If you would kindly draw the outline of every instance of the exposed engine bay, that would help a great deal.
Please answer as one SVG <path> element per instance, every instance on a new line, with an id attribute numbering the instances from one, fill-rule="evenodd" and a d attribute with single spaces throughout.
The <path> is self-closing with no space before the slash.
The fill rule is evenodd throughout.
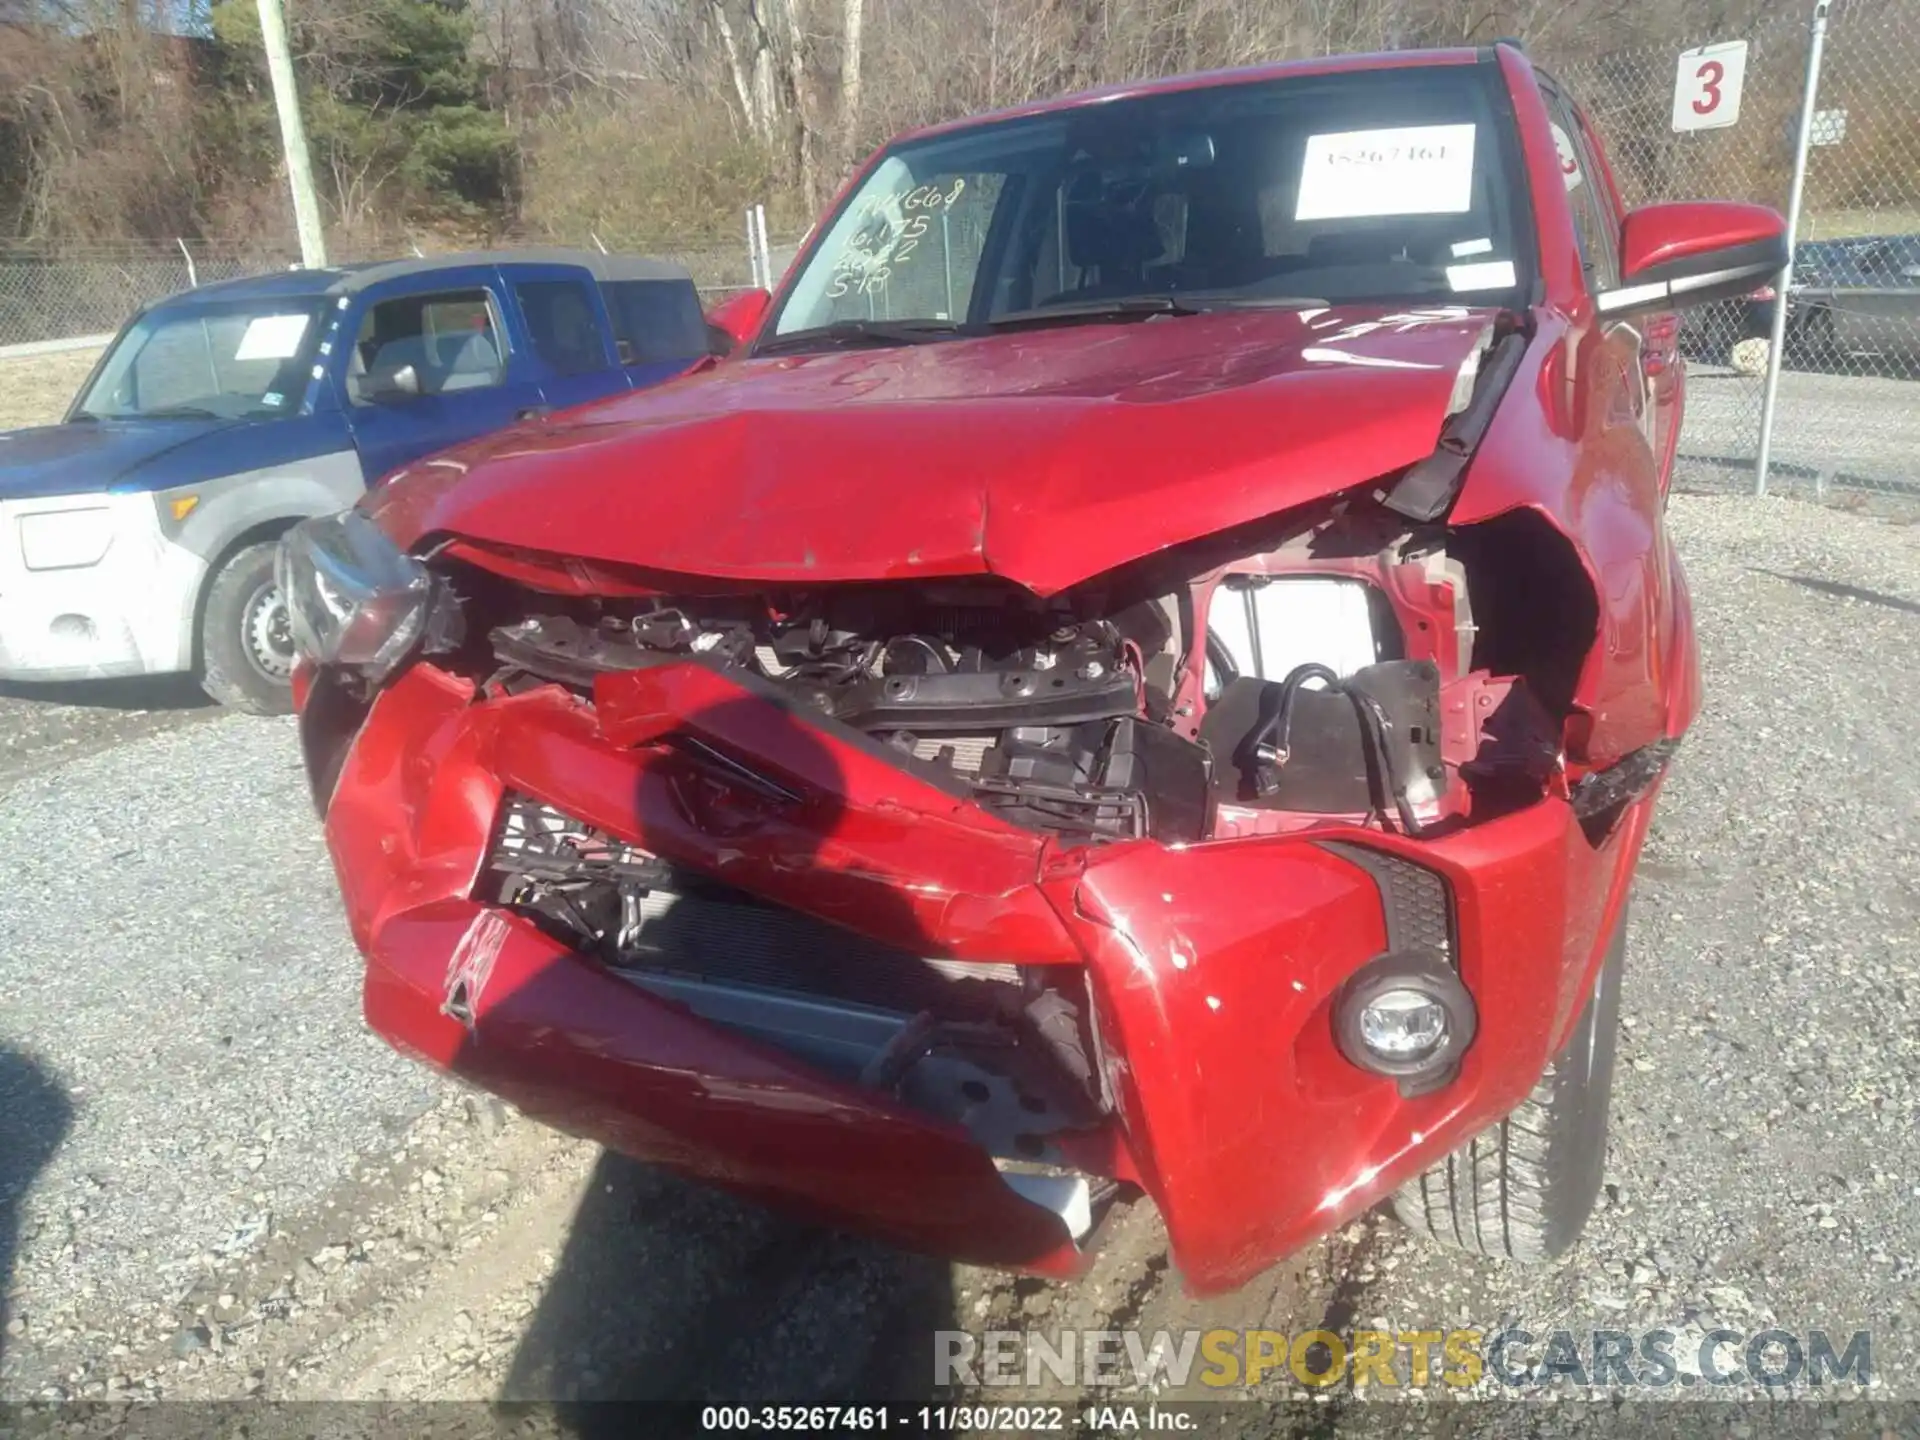
<path id="1" fill-rule="evenodd" d="M 1046 834 L 1061 848 L 1146 840 L 1172 846 L 1240 836 L 1364 827 L 1432 837 L 1536 800 L 1562 774 L 1561 737 L 1574 677 L 1562 657 L 1581 654 L 1592 628 L 1592 601 L 1577 573 L 1524 518 L 1463 531 L 1413 529 L 1368 500 L 1352 500 L 1265 529 L 1166 552 L 1104 579 L 1046 598 L 991 577 L 769 590 L 709 585 L 705 595 L 583 582 L 572 595 L 526 587 L 458 552 L 439 559 L 463 624 L 437 651 L 494 697 L 562 686 L 591 706 L 602 680 L 689 661 L 1012 825 Z M 1082 968 L 958 961 L 887 945 L 635 847 L 530 795 L 508 795 L 481 891 L 623 980 L 721 1027 L 778 1046 L 830 1075 L 960 1125 L 1000 1164 L 1072 1171 L 1114 1102 Z M 753 786 L 771 783 L 750 754 L 720 754 L 710 737 L 666 731 L 657 742 Z M 1445 897 L 1397 909 L 1400 882 L 1381 883 L 1390 911 L 1432 919 L 1423 941 L 1438 956 L 1451 954 Z M 1091 1214 L 1105 1195 L 1080 1174 L 1070 1209 Z"/>
<path id="2" fill-rule="evenodd" d="M 869 584 L 808 591 L 565 601 L 556 596 L 489 630 L 492 685 L 505 691 L 553 681 L 590 693 L 595 676 L 695 658 L 830 725 L 848 726 L 886 747 L 902 766 L 1012 823 L 1080 844 L 1147 838 L 1170 844 L 1345 821 L 1419 834 L 1512 798 L 1534 798 L 1558 761 L 1558 720 L 1522 675 L 1475 668 L 1481 641 L 1469 578 L 1443 532 L 1415 533 L 1369 505 L 1358 516 L 1341 507 L 1266 544 L 1256 554 L 1219 558 L 1173 557 L 1047 600 L 993 579 Z"/>
<path id="3" fill-rule="evenodd" d="M 553 676 L 555 657 L 568 657 L 570 676 L 636 668 L 666 656 L 693 656 L 772 685 L 809 712 L 859 730 L 890 746 L 904 763 L 1010 820 L 1075 838 L 1201 838 L 1206 808 L 1207 771 L 1205 751 L 1164 727 L 1165 695 L 1150 699 L 1146 656 L 1167 653 L 1172 628 L 1158 607 L 1143 604 L 1112 618 L 1086 620 L 1013 607 L 998 588 L 944 586 L 919 589 L 843 590 L 806 597 L 788 614 L 755 600 L 690 602 L 627 616 L 603 615 L 595 626 L 560 617 L 535 617 L 495 633 L 496 655 L 537 675 Z"/>

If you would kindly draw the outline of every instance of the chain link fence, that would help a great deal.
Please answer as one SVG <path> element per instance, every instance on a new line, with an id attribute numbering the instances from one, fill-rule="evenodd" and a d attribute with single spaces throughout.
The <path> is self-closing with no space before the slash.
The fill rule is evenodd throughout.
<path id="1" fill-rule="evenodd" d="M 1786 289 L 1786 335 L 1773 435 L 1772 487 L 1823 493 L 1832 486 L 1920 495 L 1920 93 L 1910 81 L 1920 61 L 1920 0 L 1837 0 L 1831 10 L 1821 66 L 1792 280 Z M 1581 102 L 1609 149 L 1627 205 L 1686 199 L 1742 199 L 1788 208 L 1815 12 L 1812 0 L 1793 0 L 1751 28 L 1695 37 L 1694 43 L 1618 51 L 1601 56 L 1540 56 Z M 1690 369 L 1680 452 L 1692 480 L 1749 488 L 1759 447 L 1765 378 L 1780 287 L 1768 286 L 1747 297 L 1687 313 L 1680 336 Z M 1747 42 L 1737 122 L 1725 128 L 1676 133 L 1673 116 L 1682 74 L 1702 89 L 1681 102 L 1721 100 L 1704 89 L 1726 70 L 1681 65 L 1682 51 L 1732 41 Z"/>
<path id="2" fill-rule="evenodd" d="M 1912 80 L 1920 62 L 1920 5 L 1905 0 L 1845 0 L 1834 9 L 1820 69 L 1793 283 L 1788 295 L 1781 400 L 1774 430 L 1775 469 L 1817 485 L 1920 493 L 1920 93 Z"/>
<path id="3" fill-rule="evenodd" d="M 1663 45 L 1562 61 L 1550 52 L 1536 57 L 1561 80 L 1585 112 L 1607 150 L 1626 206 L 1695 198 L 1753 200 L 1786 209 L 1793 159 L 1793 131 L 1808 36 L 1803 17 L 1781 15 L 1747 36 L 1708 35 L 1685 45 Z M 1718 466 L 1751 465 L 1758 448 L 1765 373 L 1765 334 L 1764 299 L 1711 306 L 1683 315 L 1679 341 L 1689 366 L 1681 457 Z M 1677 134 L 1672 125 L 1680 53 L 1732 37 L 1749 41 L 1743 100 L 1736 126 Z"/>
<path id="4" fill-rule="evenodd" d="M 113 334 L 138 307 L 186 288 L 263 272 L 289 263 L 285 257 L 196 244 L 183 248 L 179 243 L 43 244 L 0 242 L 0 347 Z"/>

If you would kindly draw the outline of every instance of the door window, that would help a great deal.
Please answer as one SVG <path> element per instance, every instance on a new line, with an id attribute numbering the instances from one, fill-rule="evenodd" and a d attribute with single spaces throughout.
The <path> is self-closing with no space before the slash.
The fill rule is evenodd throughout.
<path id="1" fill-rule="evenodd" d="M 1858 267 L 1868 279 L 1870 284 L 1885 285 L 1899 280 L 1920 277 L 1920 252 L 1907 252 L 1892 242 L 1870 246 L 1859 252 Z"/>
<path id="2" fill-rule="evenodd" d="M 690 281 L 671 280 L 604 281 L 601 286 L 611 317 L 621 363 L 626 365 L 693 360 L 709 352 L 709 339 L 697 292 Z"/>
<path id="3" fill-rule="evenodd" d="M 575 376 L 608 368 L 604 339 L 587 283 L 572 280 L 524 281 L 514 287 L 527 326 L 534 353 L 560 376 Z"/>
<path id="4" fill-rule="evenodd" d="M 1548 90 L 1546 96 L 1578 243 L 1590 293 L 1597 295 L 1618 286 L 1617 232 L 1618 222 L 1603 191 L 1605 180 L 1585 141 L 1584 128 L 1568 101 L 1556 91 Z"/>
<path id="5" fill-rule="evenodd" d="M 374 304 L 364 317 L 350 364 L 349 389 L 354 403 L 369 403 L 373 397 L 411 390 L 427 395 L 496 387 L 505 382 L 505 352 L 496 304 L 484 288 L 399 297 Z M 410 370 L 413 378 L 409 387 L 401 372 Z"/>

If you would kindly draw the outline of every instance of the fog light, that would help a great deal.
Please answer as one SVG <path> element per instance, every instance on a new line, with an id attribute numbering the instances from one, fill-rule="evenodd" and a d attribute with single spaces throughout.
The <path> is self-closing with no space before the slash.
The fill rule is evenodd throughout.
<path id="1" fill-rule="evenodd" d="M 1447 1018 L 1444 1006 L 1432 996 L 1416 989 L 1397 989 L 1386 992 L 1361 1009 L 1359 1019 L 1360 1037 L 1368 1050 L 1393 1060 L 1420 1060 L 1445 1041 L 1447 1030 Z"/>
<path id="2" fill-rule="evenodd" d="M 1413 1094 L 1446 1083 L 1456 1071 L 1459 1058 L 1472 1039 L 1478 1022 L 1472 999 L 1445 956 L 1436 950 L 1409 950 L 1379 956 L 1352 976 L 1337 995 L 1333 1014 L 1336 1040 L 1343 1055 L 1358 1067 L 1399 1080 L 1403 1094 Z"/>

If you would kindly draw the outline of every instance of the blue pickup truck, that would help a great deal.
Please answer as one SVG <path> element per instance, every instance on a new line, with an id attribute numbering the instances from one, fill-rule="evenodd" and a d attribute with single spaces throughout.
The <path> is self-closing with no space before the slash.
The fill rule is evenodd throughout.
<path id="1" fill-rule="evenodd" d="M 192 672 L 217 701 L 259 714 L 289 709 L 293 647 L 272 575 L 276 537 L 300 519 L 345 509 L 371 484 L 419 457 L 488 431 L 676 376 L 716 349 L 688 273 L 664 262 L 569 251 L 512 251 L 280 273 L 201 287 L 145 308 L 117 335 L 60 425 L 0 433 L 0 679 L 49 680 Z"/>

